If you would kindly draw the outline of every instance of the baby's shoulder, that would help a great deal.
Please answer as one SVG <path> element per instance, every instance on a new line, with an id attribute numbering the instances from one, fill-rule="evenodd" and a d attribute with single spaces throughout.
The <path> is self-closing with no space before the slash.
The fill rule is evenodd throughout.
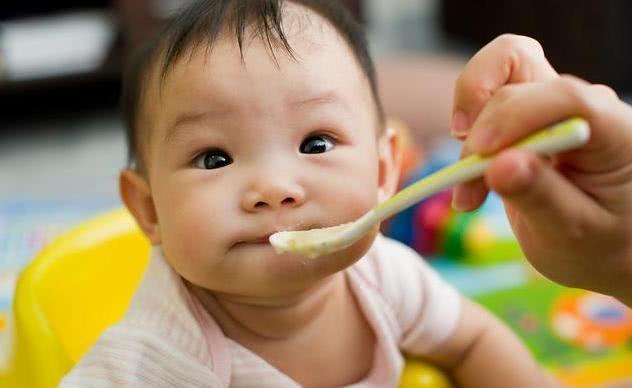
<path id="1" fill-rule="evenodd" d="M 167 344 L 175 349 L 199 359 L 206 361 L 208 350 L 206 346 L 205 336 L 195 299 L 183 281 L 167 263 L 160 250 L 156 249 L 152 252 L 150 263 L 131 301 L 128 309 L 123 319 L 113 329 L 115 333 L 126 334 L 140 334 L 138 339 L 151 337 Z"/>

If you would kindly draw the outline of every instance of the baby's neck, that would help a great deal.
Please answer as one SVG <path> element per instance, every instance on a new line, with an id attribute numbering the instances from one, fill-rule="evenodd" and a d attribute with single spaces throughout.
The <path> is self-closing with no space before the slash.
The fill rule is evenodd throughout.
<path id="1" fill-rule="evenodd" d="M 312 331 L 309 329 L 318 327 L 323 323 L 320 318 L 333 316 L 325 313 L 342 308 L 349 303 L 348 298 L 352 297 L 348 291 L 345 277 L 343 272 L 339 272 L 325 279 L 308 289 L 290 296 L 270 298 L 252 298 L 238 297 L 209 291 L 195 286 L 191 287 L 193 293 L 198 297 L 202 304 L 217 322 L 227 336 L 241 343 L 246 343 L 266 341 L 274 342 L 292 340 Z"/>
<path id="2" fill-rule="evenodd" d="M 354 296 L 344 272 L 338 272 L 305 291 L 286 298 L 271 298 L 252 300 L 236 299 L 199 290 L 194 291 L 228 337 L 250 350 L 301 385 L 324 386 L 344 386 L 360 381 L 371 371 L 376 340 L 373 332 Z M 328 373 L 322 373 L 322 369 L 313 365 L 326 365 Z"/>

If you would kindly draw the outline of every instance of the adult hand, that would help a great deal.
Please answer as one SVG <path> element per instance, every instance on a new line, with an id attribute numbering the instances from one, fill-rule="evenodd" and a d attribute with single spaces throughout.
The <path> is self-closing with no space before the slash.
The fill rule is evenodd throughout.
<path id="1" fill-rule="evenodd" d="M 538 42 L 530 38 L 513 35 L 502 35 L 480 50 L 467 64 L 456 84 L 453 126 L 453 135 L 464 140 L 464 156 L 471 153 L 491 154 L 500 150 L 528 134 L 553 123 L 574 116 L 581 116 L 590 123 L 591 139 L 581 148 L 545 159 L 522 150 L 504 150 L 491 165 L 483 179 L 459 186 L 455 190 L 453 204 L 458 210 L 472 210 L 482 203 L 489 187 L 502 196 L 511 225 L 527 258 L 542 274 L 564 285 L 589 289 L 615 296 L 632 307 L 632 108 L 620 100 L 610 87 L 594 85 L 574 77 L 558 75 L 547 61 Z"/>

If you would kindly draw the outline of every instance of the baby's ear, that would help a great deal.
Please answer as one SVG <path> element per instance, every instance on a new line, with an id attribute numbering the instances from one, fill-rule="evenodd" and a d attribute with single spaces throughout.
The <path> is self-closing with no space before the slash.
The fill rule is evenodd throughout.
<path id="1" fill-rule="evenodd" d="M 119 180 L 119 188 L 121 197 L 125 205 L 135 219 L 137 223 L 154 246 L 160 244 L 160 237 L 158 220 L 151 191 L 147 180 L 136 171 L 129 169 L 125 169 L 120 173 Z"/>
<path id="2" fill-rule="evenodd" d="M 379 139 L 379 196 L 378 200 L 381 202 L 392 196 L 397 191 L 401 172 L 401 160 L 402 156 L 401 143 L 401 134 L 395 127 L 388 125 Z"/>

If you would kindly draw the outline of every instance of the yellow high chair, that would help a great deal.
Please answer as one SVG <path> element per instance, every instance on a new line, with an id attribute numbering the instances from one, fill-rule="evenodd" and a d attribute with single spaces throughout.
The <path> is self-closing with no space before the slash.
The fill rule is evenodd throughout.
<path id="1" fill-rule="evenodd" d="M 119 210 L 104 215 L 83 224 L 58 238 L 41 252 L 19 277 L 14 298 L 13 315 L 7 328 L 5 347 L 2 351 L 6 360 L 0 372 L 0 387 L 55 387 L 61 378 L 81 357 L 104 329 L 122 317 L 125 310 L 146 265 L 149 251 L 149 244 L 126 211 Z"/>
<path id="2" fill-rule="evenodd" d="M 147 263 L 150 245 L 126 210 L 117 210 L 88 221 L 58 238 L 41 252 L 19 277 L 14 298 L 13 314 L 1 343 L 0 356 L 0 387 L 13 388 L 42 388 L 55 387 L 64 376 L 96 340 L 102 331 L 122 317 Z M 450 386 L 448 380 L 436 369 L 415 361 L 408 361 L 399 387 L 442 388 Z"/>

